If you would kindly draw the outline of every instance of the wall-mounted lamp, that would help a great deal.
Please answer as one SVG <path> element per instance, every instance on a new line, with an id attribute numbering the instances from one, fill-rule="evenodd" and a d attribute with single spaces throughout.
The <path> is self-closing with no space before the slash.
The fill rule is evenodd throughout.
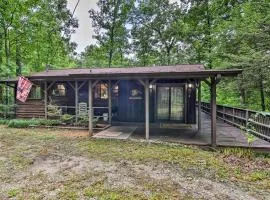
<path id="1" fill-rule="evenodd" d="M 149 88 L 152 89 L 153 87 L 152 83 L 151 85 L 150 83 Z"/>
<path id="2" fill-rule="evenodd" d="M 194 84 L 190 83 L 187 85 L 188 89 L 187 87 L 188 98 L 191 98 L 192 89 L 194 88 Z"/>
<path id="3" fill-rule="evenodd" d="M 189 83 L 188 86 L 188 88 L 193 88 L 195 86 L 193 84 Z"/>

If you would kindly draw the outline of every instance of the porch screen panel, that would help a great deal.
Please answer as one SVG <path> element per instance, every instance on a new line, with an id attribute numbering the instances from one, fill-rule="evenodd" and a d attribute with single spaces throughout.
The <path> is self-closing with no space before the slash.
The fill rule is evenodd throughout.
<path id="1" fill-rule="evenodd" d="M 183 91 L 183 87 L 171 87 L 171 109 L 170 120 L 184 121 L 184 100 Z"/>
<path id="2" fill-rule="evenodd" d="M 169 104 L 170 88 L 168 87 L 157 87 L 157 119 L 160 120 L 169 120 L 170 115 L 169 108 Z"/>

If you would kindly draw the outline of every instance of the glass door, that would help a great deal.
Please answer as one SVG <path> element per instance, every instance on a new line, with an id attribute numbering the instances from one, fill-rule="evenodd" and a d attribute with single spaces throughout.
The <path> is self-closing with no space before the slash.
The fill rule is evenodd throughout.
<path id="1" fill-rule="evenodd" d="M 169 112 L 169 108 L 170 100 L 169 102 L 170 96 L 170 87 L 166 87 L 160 86 L 162 87 L 157 87 L 157 119 L 160 120 L 169 120 L 170 110 Z"/>
<path id="2" fill-rule="evenodd" d="M 175 121 L 184 121 L 184 88 L 180 86 L 158 86 L 157 89 L 157 120 L 161 120 L 168 121 L 170 120 Z"/>
<path id="3" fill-rule="evenodd" d="M 171 87 L 171 91 L 170 106 L 170 120 L 183 121 L 184 119 L 184 98 L 183 87 Z"/>

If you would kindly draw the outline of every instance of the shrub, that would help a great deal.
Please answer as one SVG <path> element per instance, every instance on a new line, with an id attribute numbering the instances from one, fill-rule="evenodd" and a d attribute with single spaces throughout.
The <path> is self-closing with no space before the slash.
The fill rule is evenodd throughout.
<path id="1" fill-rule="evenodd" d="M 56 105 L 52 104 L 49 104 L 48 107 L 48 116 L 55 117 L 56 116 L 60 116 L 62 113 L 62 111 L 60 107 Z"/>
<path id="2" fill-rule="evenodd" d="M 15 119 L 13 120 L 12 120 L 8 123 L 8 127 L 13 128 L 26 128 L 32 125 L 39 125 L 39 121 L 37 120 L 25 120 Z"/>
<path id="3" fill-rule="evenodd" d="M 39 121 L 39 125 L 48 126 L 56 126 L 62 123 L 61 122 L 60 120 L 52 120 L 40 119 Z"/>
<path id="4" fill-rule="evenodd" d="M 65 114 L 61 116 L 60 120 L 64 122 L 65 123 L 71 123 L 73 120 L 73 116 L 68 114 Z"/>
<path id="5" fill-rule="evenodd" d="M 78 125 L 88 126 L 89 124 L 89 116 L 85 115 L 86 116 L 81 116 L 80 115 L 79 120 L 77 124 Z M 98 118 L 93 118 L 93 122 L 92 120 L 93 124 L 94 128 L 95 127 L 98 121 Z"/>
<path id="6" fill-rule="evenodd" d="M 10 120 L 4 119 L 0 119 L 0 125 L 8 125 L 9 121 Z"/>
<path id="7" fill-rule="evenodd" d="M 60 124 L 62 123 L 58 120 L 53 120 L 37 119 L 25 120 L 19 119 L 15 119 L 10 121 L 9 120 L 8 127 L 13 128 L 26 128 L 30 126 L 55 126 Z"/>

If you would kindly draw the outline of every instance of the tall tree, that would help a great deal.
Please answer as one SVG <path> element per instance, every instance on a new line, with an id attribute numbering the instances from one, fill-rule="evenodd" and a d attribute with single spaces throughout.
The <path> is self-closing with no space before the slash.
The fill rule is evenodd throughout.
<path id="1" fill-rule="evenodd" d="M 100 46 L 106 47 L 108 56 L 108 66 L 110 67 L 112 66 L 113 56 L 117 49 L 123 51 L 123 44 L 126 40 L 127 36 L 126 25 L 129 13 L 132 8 L 134 1 L 132 0 L 99 0 L 97 4 L 99 8 L 98 11 L 93 9 L 89 10 L 90 18 L 92 19 L 92 23 L 95 30 L 96 35 L 94 37 L 98 42 Z"/>
<path id="2" fill-rule="evenodd" d="M 159 55 L 159 58 L 162 58 L 161 64 L 171 64 L 171 55 L 172 51 L 176 46 L 177 42 L 184 40 L 184 36 L 185 28 L 183 21 L 183 13 L 185 8 L 185 4 L 172 3 L 168 0 L 149 0 L 147 1 L 139 0 L 135 9 L 133 18 L 134 26 L 133 28 L 135 33 L 137 32 L 141 34 L 134 35 L 136 41 L 142 49 L 141 52 L 145 52 L 146 48 L 144 41 L 139 38 L 144 37 L 149 38 L 152 46 L 155 48 Z M 140 35 L 144 34 L 144 36 Z M 149 50 L 151 49 L 147 47 Z"/>

